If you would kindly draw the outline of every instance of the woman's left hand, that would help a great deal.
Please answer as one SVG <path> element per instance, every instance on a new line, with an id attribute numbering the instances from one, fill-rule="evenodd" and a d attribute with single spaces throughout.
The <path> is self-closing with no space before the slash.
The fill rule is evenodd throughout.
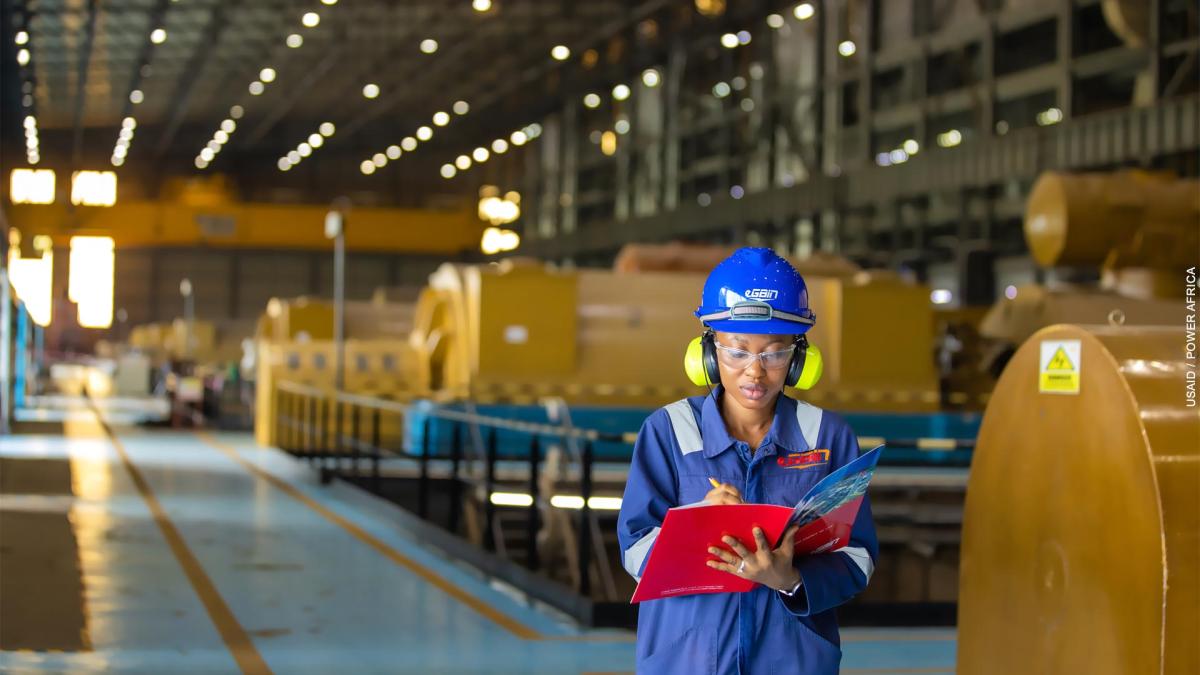
<path id="1" fill-rule="evenodd" d="M 792 526 L 786 531 L 778 548 L 772 550 L 761 528 L 755 527 L 753 533 L 757 550 L 751 551 L 736 538 L 731 536 L 724 536 L 721 540 L 733 549 L 733 553 L 716 546 L 709 547 L 708 552 L 721 560 L 708 560 L 708 566 L 777 590 L 790 591 L 800 579 L 799 573 L 793 568 L 794 538 L 798 530 L 798 526 Z"/>

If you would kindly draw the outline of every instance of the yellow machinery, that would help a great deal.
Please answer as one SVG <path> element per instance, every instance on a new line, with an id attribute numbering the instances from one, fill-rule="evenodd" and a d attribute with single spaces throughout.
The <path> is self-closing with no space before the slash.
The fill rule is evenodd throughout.
<path id="1" fill-rule="evenodd" d="M 285 300 L 276 298 L 269 301 L 266 313 L 260 318 L 256 346 L 256 404 L 255 419 L 256 439 L 263 444 L 275 444 L 276 382 L 283 380 L 331 392 L 335 390 L 335 346 L 333 340 L 333 305 L 327 301 L 304 298 Z M 346 339 L 344 345 L 344 390 L 352 393 L 404 401 L 424 395 L 428 388 L 408 338 L 412 328 L 412 302 L 388 302 L 391 297 L 412 297 L 412 293 L 389 293 L 381 290 L 371 302 L 349 301 L 345 308 Z M 393 443 L 400 435 L 393 419 L 382 432 L 382 440 Z"/>
<path id="2" fill-rule="evenodd" d="M 681 365 L 686 344 L 702 329 L 692 313 L 699 299 L 705 273 L 653 271 L 623 274 L 605 270 L 558 270 L 533 261 L 507 260 L 499 264 L 479 266 L 445 264 L 434 273 L 418 301 L 411 340 L 424 380 L 439 399 L 470 398 L 480 402 L 532 403 L 542 396 L 561 396 L 573 404 L 649 407 L 701 392 L 688 382 Z M 843 409 L 925 411 L 937 409 L 937 381 L 931 358 L 932 320 L 927 288 L 903 282 L 890 275 L 838 268 L 838 277 L 810 273 L 802 260 L 798 267 L 809 285 L 810 301 L 819 319 L 809 337 L 824 352 L 825 374 L 822 383 L 803 397 Z"/>
<path id="3" fill-rule="evenodd" d="M 192 322 L 190 343 L 188 323 L 181 318 L 169 323 L 159 323 L 139 325 L 131 329 L 129 339 L 130 346 L 149 355 L 154 362 L 183 359 L 200 362 L 216 360 L 220 354 L 217 326 L 213 322 L 198 320 Z M 232 355 L 235 361 L 237 355 Z"/>
<path id="4" fill-rule="evenodd" d="M 1174 323 L 1178 316 L 1178 301 L 1184 290 L 1180 270 L 1197 263 L 1200 258 L 1200 182 L 1138 171 L 1108 174 L 1043 174 L 1035 185 L 1028 202 L 1024 226 L 1025 238 L 1034 259 L 1042 268 L 1067 267 L 1101 268 L 1102 277 L 1099 288 L 1070 283 L 1049 287 L 1029 285 L 1017 288 L 1015 297 L 1000 301 L 984 318 L 980 330 L 983 337 L 1016 347 L 1039 329 L 1057 323 L 1104 324 L 1115 310 L 1127 325 L 1150 325 Z"/>
<path id="5" fill-rule="evenodd" d="M 1174 327 L 1081 327 L 1061 325 L 1040 330 L 1017 351 L 998 383 L 983 420 L 969 480 L 964 518 L 958 623 L 958 672 L 962 675 L 1087 673 L 1091 675 L 1185 675 L 1200 672 L 1200 497 L 1200 412 L 1195 405 L 1195 362 L 1185 359 L 1186 337 L 1182 323 Z M 1181 301 L 1175 318 L 1184 316 Z"/>

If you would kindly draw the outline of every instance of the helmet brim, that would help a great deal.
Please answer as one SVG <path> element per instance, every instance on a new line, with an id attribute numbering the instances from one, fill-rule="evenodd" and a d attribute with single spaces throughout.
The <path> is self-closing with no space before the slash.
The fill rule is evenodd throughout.
<path id="1" fill-rule="evenodd" d="M 723 320 L 713 320 L 704 324 L 715 331 L 730 333 L 786 335 L 800 335 L 806 333 L 812 326 L 782 319 L 773 318 L 765 321 L 738 320 L 727 319 Z"/>

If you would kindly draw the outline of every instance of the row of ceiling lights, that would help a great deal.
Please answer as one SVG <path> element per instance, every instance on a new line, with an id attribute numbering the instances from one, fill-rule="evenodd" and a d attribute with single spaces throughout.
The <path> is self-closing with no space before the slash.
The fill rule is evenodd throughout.
<path id="1" fill-rule="evenodd" d="M 115 167 L 120 167 L 124 164 L 131 145 L 137 124 L 135 116 L 128 116 L 123 119 L 121 128 L 109 162 Z M 148 37 L 153 45 L 162 45 L 167 39 L 167 32 L 164 27 L 160 26 L 153 29 Z M 129 99 L 130 103 L 136 106 L 142 103 L 145 97 L 142 89 L 134 89 L 130 94 Z"/>
<path id="2" fill-rule="evenodd" d="M 414 135 L 407 136 L 401 140 L 399 144 L 389 145 L 385 150 L 375 153 L 371 158 L 363 160 L 360 164 L 360 171 L 365 175 L 371 175 L 378 169 L 383 168 L 388 162 L 399 159 L 404 153 L 415 151 L 421 142 L 426 142 L 432 139 L 434 133 L 433 128 L 428 125 L 422 125 L 415 130 Z M 447 126 L 452 119 L 451 115 L 444 111 L 437 111 L 432 116 L 432 122 L 434 126 L 441 127 Z M 451 108 L 455 115 L 464 116 L 470 111 L 470 106 L 466 101 L 460 100 L 454 103 Z"/>
<path id="3" fill-rule="evenodd" d="M 229 117 L 222 121 L 212 138 L 199 153 L 193 161 L 197 169 L 206 169 L 229 140 L 237 127 L 237 122 L 244 114 L 244 108 L 240 105 L 231 106 Z M 248 85 L 248 93 L 252 96 L 261 96 L 265 91 L 267 86 L 277 79 L 277 71 L 269 65 L 261 69 L 258 77 Z M 317 28 L 321 21 L 321 15 L 313 10 L 302 14 L 301 25 L 309 29 Z M 292 32 L 285 39 L 286 46 L 296 50 L 304 45 L 304 38 L 299 32 Z M 330 6 L 337 4 L 338 0 L 320 0 L 323 5 Z M 293 155 L 289 154 L 284 159 L 290 159 Z M 309 143 L 309 155 L 313 147 Z M 289 161 L 289 167 L 294 164 Z"/>
<path id="4" fill-rule="evenodd" d="M 742 30 L 735 33 L 726 33 L 721 36 L 720 41 L 721 45 L 728 49 L 733 49 L 750 44 L 752 40 L 752 34 L 746 30 Z M 806 21 L 814 17 L 816 12 L 814 5 L 808 2 L 802 2 L 793 8 L 792 14 L 798 21 Z M 847 39 L 839 42 L 837 49 L 840 55 L 844 57 L 852 57 L 857 51 L 857 44 L 852 40 Z M 783 28 L 786 24 L 786 20 L 782 14 L 773 13 L 767 17 L 766 22 L 769 27 L 777 30 Z"/>
<path id="5" fill-rule="evenodd" d="M 542 127 L 535 122 L 519 130 L 512 132 L 507 138 L 503 137 L 497 138 L 490 143 L 491 150 L 483 146 L 475 148 L 470 155 L 464 154 L 458 156 L 453 163 L 443 164 L 439 171 L 442 177 L 448 179 L 455 177 L 459 172 L 469 170 L 473 164 L 482 164 L 488 161 L 493 154 L 499 155 L 504 153 L 512 146 L 522 146 L 528 142 L 539 137 L 542 132 Z"/>
<path id="6" fill-rule="evenodd" d="M 220 152 L 236 130 L 238 126 L 237 120 L 241 119 L 244 114 L 244 108 L 240 105 L 235 105 L 230 108 L 229 116 L 221 122 L 213 136 L 200 151 L 194 161 L 196 168 L 203 170 L 211 163 Z"/>
<path id="7" fill-rule="evenodd" d="M 311 134 L 293 150 L 289 152 L 278 160 L 277 166 L 280 171 L 287 171 L 311 155 L 317 149 L 323 146 L 326 138 L 332 137 L 336 129 L 334 124 L 330 122 L 324 122 L 319 126 L 318 131 Z"/>
<path id="8" fill-rule="evenodd" d="M 26 157 L 29 164 L 37 164 L 40 160 L 40 142 L 36 116 L 33 112 L 32 81 L 28 79 L 23 85 L 24 94 L 22 101 L 25 108 L 29 109 L 23 123 L 26 137 Z M 29 33 L 25 30 L 21 30 L 16 33 L 14 41 L 19 48 L 17 55 L 18 64 L 23 67 L 28 67 L 31 60 L 31 53 L 28 46 L 29 42 Z"/>

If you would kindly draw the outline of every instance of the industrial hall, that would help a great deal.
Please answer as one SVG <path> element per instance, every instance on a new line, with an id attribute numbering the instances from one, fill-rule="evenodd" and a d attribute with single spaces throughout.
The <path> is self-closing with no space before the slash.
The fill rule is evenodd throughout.
<path id="1" fill-rule="evenodd" d="M 1200 346 L 1200 4 L 1189 0 L 0 0 L 0 674 L 789 675 L 1200 675 Z"/>

